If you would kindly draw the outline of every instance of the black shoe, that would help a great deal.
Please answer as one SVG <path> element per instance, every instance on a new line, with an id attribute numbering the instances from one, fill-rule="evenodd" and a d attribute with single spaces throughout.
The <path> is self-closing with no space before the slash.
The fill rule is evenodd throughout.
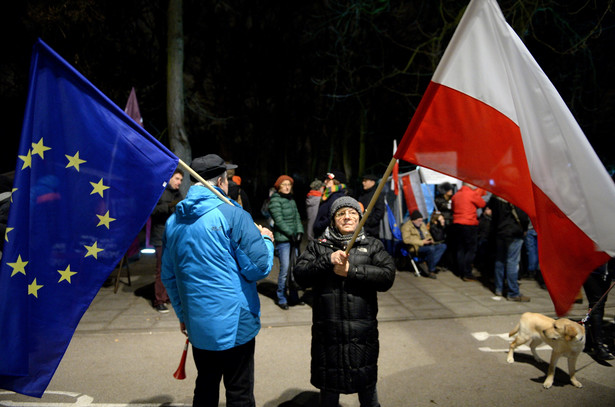
<path id="1" fill-rule="evenodd" d="M 162 303 L 157 305 L 154 308 L 160 313 L 169 313 L 169 309 L 167 308 L 165 304 Z"/>
<path id="2" fill-rule="evenodd" d="M 437 279 L 437 277 L 435 273 L 431 272 L 427 272 L 426 274 L 421 274 L 425 277 L 433 279 Z"/>
<path id="3" fill-rule="evenodd" d="M 478 281 L 478 278 L 476 276 L 472 275 L 470 275 L 462 277 L 462 280 L 466 282 L 472 281 L 474 282 Z"/>
<path id="4" fill-rule="evenodd" d="M 289 309 L 289 305 L 286 303 L 281 303 L 283 304 L 278 303 L 277 305 L 283 310 L 287 310 Z"/>
<path id="5" fill-rule="evenodd" d="M 610 353 L 609 353 L 607 348 L 605 344 L 599 342 L 595 344 L 593 352 L 593 356 L 597 359 L 605 361 L 606 360 L 611 360 L 615 359 L 615 357 Z"/>

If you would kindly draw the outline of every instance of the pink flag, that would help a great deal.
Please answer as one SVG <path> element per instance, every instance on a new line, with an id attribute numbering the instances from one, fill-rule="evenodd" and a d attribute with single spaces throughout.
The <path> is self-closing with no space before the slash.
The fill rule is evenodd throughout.
<path id="1" fill-rule="evenodd" d="M 405 133 L 395 157 L 438 171 L 481 187 L 515 204 L 528 213 L 538 234 L 540 266 L 558 316 L 567 313 L 586 278 L 593 269 L 615 255 L 615 219 L 612 215 L 615 199 L 615 185 L 558 93 L 514 31 L 506 22 L 495 0 L 472 0 L 440 62 L 421 102 Z"/>

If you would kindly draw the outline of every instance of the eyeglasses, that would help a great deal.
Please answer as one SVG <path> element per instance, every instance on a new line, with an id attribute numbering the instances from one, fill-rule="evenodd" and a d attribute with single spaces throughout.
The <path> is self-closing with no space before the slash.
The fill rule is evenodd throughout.
<path id="1" fill-rule="evenodd" d="M 284 187 L 288 186 L 289 187 L 293 185 L 289 182 L 284 182 L 279 185 L 283 187 Z"/>
<path id="2" fill-rule="evenodd" d="M 358 219 L 359 215 L 357 211 L 350 209 L 348 210 L 342 211 L 338 211 L 335 215 L 335 219 L 341 219 L 347 217 L 354 219 Z"/>

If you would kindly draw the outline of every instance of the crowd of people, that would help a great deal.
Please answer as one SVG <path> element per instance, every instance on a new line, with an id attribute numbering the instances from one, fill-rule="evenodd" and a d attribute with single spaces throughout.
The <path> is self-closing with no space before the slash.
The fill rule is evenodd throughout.
<path id="1" fill-rule="evenodd" d="M 335 170 L 310 183 L 302 214 L 294 194 L 295 180 L 285 173 L 277 177 L 261 210 L 270 218 L 264 227 L 254 222 L 249 209 L 249 200 L 239 186 L 242 182 L 233 172 L 238 167 L 213 154 L 193 160 L 192 168 L 203 180 L 190 179 L 194 183 L 183 200 L 172 178 L 158 206 L 166 221 L 162 240 L 160 278 L 166 291 L 157 302 L 170 301 L 179 320 L 180 331 L 190 338 L 197 371 L 194 406 L 213 406 L 218 405 L 220 382 L 224 383 L 227 405 L 254 406 L 254 364 L 255 338 L 260 329 L 260 303 L 256 282 L 267 277 L 274 267 L 274 258 L 278 257 L 276 303 L 284 312 L 296 305 L 305 305 L 299 292 L 309 290 L 312 309 L 311 383 L 319 389 L 321 406 L 338 406 L 340 394 L 357 394 L 361 406 L 379 406 L 377 389 L 378 349 L 377 293 L 386 291 L 393 285 L 396 273 L 395 254 L 386 250 L 379 232 L 386 208 L 382 195 L 372 203 L 379 177 L 366 174 L 356 195 L 349 187 L 345 174 Z M 401 228 L 403 243 L 412 259 L 420 264 L 423 276 L 435 279 L 440 271 L 452 270 L 465 282 L 487 279 L 492 282 L 494 293 L 514 301 L 525 302 L 531 300 L 521 294 L 518 282 L 522 248 L 527 250 L 527 274 L 537 278 L 540 274 L 531 222 L 522 210 L 501 198 L 466 183 L 457 191 L 449 182 L 439 186 L 434 212 L 427 217 L 413 209 Z M 605 360 L 612 358 L 602 340 L 600 322 L 602 315 L 598 311 L 589 322 L 589 330 L 594 332 L 593 354 Z M 604 287 L 605 270 L 599 269 L 585 286 L 590 303 L 598 301 L 597 295 Z M 221 197 L 230 198 L 231 205 L 225 204 Z"/>

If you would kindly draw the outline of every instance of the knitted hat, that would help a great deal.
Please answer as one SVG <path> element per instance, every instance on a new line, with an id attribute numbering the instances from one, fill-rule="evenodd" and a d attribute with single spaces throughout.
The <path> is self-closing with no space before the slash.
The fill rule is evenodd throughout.
<path id="1" fill-rule="evenodd" d="M 351 197 L 347 196 L 342 196 L 334 201 L 331 206 L 329 216 L 333 220 L 336 212 L 341 208 L 348 207 L 356 210 L 359 215 L 359 219 L 361 219 L 363 212 L 361 206 L 358 201 Z"/>
<path id="2" fill-rule="evenodd" d="M 289 181 L 292 184 L 294 184 L 294 182 L 293 178 L 287 175 L 282 175 L 278 177 L 274 184 L 274 188 L 277 190 L 281 184 L 285 181 Z"/>
<path id="3" fill-rule="evenodd" d="M 420 218 L 422 219 L 423 217 L 420 211 L 419 210 L 415 210 L 411 213 L 410 218 L 411 220 L 415 220 Z"/>
<path id="4" fill-rule="evenodd" d="M 345 173 L 342 172 L 337 170 L 332 170 L 332 171 L 326 174 L 324 178 L 325 180 L 327 179 L 331 179 L 336 180 L 343 184 L 345 184 L 347 181 Z"/>

